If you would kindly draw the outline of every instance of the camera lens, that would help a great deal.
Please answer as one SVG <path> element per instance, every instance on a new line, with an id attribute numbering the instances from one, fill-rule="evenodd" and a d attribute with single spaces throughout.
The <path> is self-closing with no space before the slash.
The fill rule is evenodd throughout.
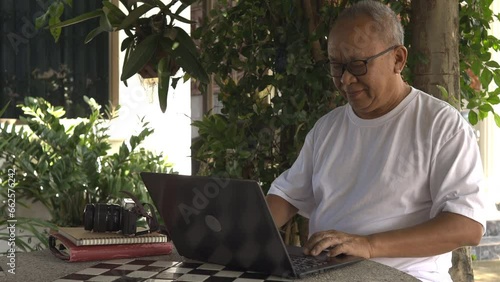
<path id="1" fill-rule="evenodd" d="M 89 231 L 93 229 L 93 225 L 95 209 L 94 205 L 90 204 L 85 205 L 83 220 L 84 225 L 84 229 Z"/>
<path id="2" fill-rule="evenodd" d="M 94 217 L 93 224 L 93 230 L 96 232 L 117 231 L 121 229 L 120 226 L 120 221 L 121 207 L 117 205 L 97 203 L 99 204 L 96 204 Z"/>
<path id="3" fill-rule="evenodd" d="M 112 205 L 112 206 L 109 210 L 108 208 L 107 219 L 107 231 L 117 231 L 121 229 L 121 223 L 120 218 L 121 220 L 121 207 L 117 205 Z"/>

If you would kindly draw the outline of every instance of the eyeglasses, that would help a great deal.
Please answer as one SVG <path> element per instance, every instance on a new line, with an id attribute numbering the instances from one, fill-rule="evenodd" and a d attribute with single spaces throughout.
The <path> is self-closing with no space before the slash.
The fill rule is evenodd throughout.
<path id="1" fill-rule="evenodd" d="M 375 55 L 369 57 L 363 60 L 354 60 L 349 62 L 345 64 L 330 62 L 330 70 L 332 77 L 338 78 L 342 77 L 343 73 L 347 70 L 354 76 L 361 76 L 367 74 L 367 63 L 372 60 L 387 53 L 400 45 L 395 45 Z"/>

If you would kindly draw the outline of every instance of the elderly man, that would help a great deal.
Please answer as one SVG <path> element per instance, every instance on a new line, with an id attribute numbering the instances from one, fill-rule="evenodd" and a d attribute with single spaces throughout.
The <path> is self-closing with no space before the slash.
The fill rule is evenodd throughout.
<path id="1" fill-rule="evenodd" d="M 457 110 L 446 103 L 408 85 L 400 75 L 407 59 L 407 50 L 403 44 L 403 29 L 397 17 L 389 7 L 374 1 L 361 1 L 343 11 L 330 32 L 328 50 L 333 80 L 338 90 L 348 100 L 348 105 L 336 108 L 321 118 L 307 136 L 301 152 L 292 167 L 277 178 L 271 186 L 267 200 L 276 224 L 281 227 L 298 212 L 310 219 L 310 237 L 304 248 L 305 254 L 316 255 L 328 248 L 331 257 L 342 253 L 359 256 L 386 264 L 406 272 L 424 281 L 451 281 L 448 271 L 451 266 L 451 251 L 459 247 L 478 244 L 485 229 L 484 206 L 479 185 L 483 175 L 477 143 L 473 131 Z"/>

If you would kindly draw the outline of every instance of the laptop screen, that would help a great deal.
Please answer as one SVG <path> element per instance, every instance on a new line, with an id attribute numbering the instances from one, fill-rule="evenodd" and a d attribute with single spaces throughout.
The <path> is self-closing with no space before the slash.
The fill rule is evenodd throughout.
<path id="1" fill-rule="evenodd" d="M 145 172 L 141 175 L 153 201 L 164 221 L 170 236 L 179 254 L 190 259 L 219 264 L 237 269 L 258 271 L 283 276 L 294 276 L 288 255 L 279 233 L 269 212 L 263 193 L 256 181 L 200 176 L 188 176 Z"/>

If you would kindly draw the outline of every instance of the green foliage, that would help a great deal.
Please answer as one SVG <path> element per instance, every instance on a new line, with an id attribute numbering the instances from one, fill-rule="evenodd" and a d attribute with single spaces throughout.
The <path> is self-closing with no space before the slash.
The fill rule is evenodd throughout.
<path id="1" fill-rule="evenodd" d="M 320 25 L 311 33 L 300 1 L 240 1 L 234 8 L 226 9 L 217 8 L 211 11 L 211 20 L 203 27 L 195 31 L 194 36 L 200 39 L 203 61 L 207 70 L 214 75 L 214 79 L 220 90 L 219 98 L 224 106 L 221 114 L 211 115 L 193 123 L 199 129 L 200 137 L 199 141 L 193 145 L 196 152 L 195 158 L 201 162 L 203 169 L 199 174 L 210 174 L 229 173 L 230 177 L 255 179 L 261 182 L 266 191 L 271 183 L 284 169 L 289 167 L 298 154 L 307 133 L 319 117 L 329 111 L 334 105 L 343 102 L 333 91 L 333 82 L 328 73 L 328 69 L 325 38 L 328 32 L 328 23 L 338 10 L 325 7 L 318 11 L 321 16 Z M 320 44 L 319 60 L 313 57 L 313 42 Z"/>
<path id="2" fill-rule="evenodd" d="M 54 230 L 57 226 L 47 221 L 36 218 L 16 217 L 15 227 L 16 235 L 14 241 L 9 241 L 11 232 L 8 228 L 10 223 L 7 221 L 8 215 L 3 208 L 0 212 L 0 239 L 8 244 L 8 247 L 16 250 L 17 251 L 31 251 L 44 249 L 48 244 L 48 240 L 49 230 Z M 34 240 L 38 240 L 35 244 Z"/>
<path id="3" fill-rule="evenodd" d="M 46 7 L 48 7 L 44 14 L 36 18 L 35 23 L 35 27 L 39 28 L 47 24 L 53 26 L 61 22 L 60 18 L 63 14 L 66 6 L 72 7 L 73 0 L 53 0 L 51 4 Z M 56 28 L 51 28 L 50 31 L 56 42 L 59 40 L 61 32 L 61 27 Z"/>
<path id="4" fill-rule="evenodd" d="M 9 142 L 12 137 L 10 138 L 8 138 L 0 140 L 0 150 L 1 150 L 6 146 L 7 146 Z M 10 103 L 9 101 L 0 111 L 0 117 L 2 117 L 4 113 L 5 113 Z M 2 187 L 6 187 L 8 186 L 4 186 Z"/>
<path id="5" fill-rule="evenodd" d="M 459 46 L 460 60 L 460 84 L 462 101 L 469 110 L 469 121 L 473 124 L 487 117 L 490 112 L 493 114 L 496 124 L 500 127 L 500 116 L 494 110 L 492 106 L 500 103 L 500 66 L 497 62 L 492 60 L 492 51 L 500 51 L 500 40 L 489 33 L 490 25 L 495 18 L 500 19 L 500 14 L 494 14 L 490 7 L 494 0 L 483 0 L 479 1 L 469 0 L 460 5 L 460 20 L 459 24 L 460 34 L 460 42 Z M 490 91 L 490 86 L 493 82 L 496 87 Z"/>
<path id="6" fill-rule="evenodd" d="M 118 152 L 109 154 L 110 147 L 107 122 L 100 113 L 100 106 L 92 99 L 85 98 L 91 109 L 90 116 L 71 126 L 65 126 L 60 122 L 66 112 L 60 107 L 55 107 L 43 99 L 27 97 L 22 107 L 24 115 L 21 119 L 27 126 L 3 125 L 0 130 L 0 155 L 0 171 L 14 171 L 15 183 L 14 187 L 16 204 L 29 206 L 31 202 L 41 202 L 50 213 L 52 220 L 45 224 L 35 219 L 27 220 L 24 228 L 29 228 L 30 224 L 36 223 L 43 226 L 81 226 L 85 204 L 101 202 L 116 202 L 124 197 L 120 190 L 130 191 L 141 200 L 151 202 L 139 174 L 142 171 L 165 172 L 171 168 L 164 158 L 140 147 L 141 143 L 154 131 L 142 120 L 142 131 L 119 146 Z M 10 189 L 1 189 L 0 198 L 7 199 Z M 2 178 L 2 187 L 9 187 L 8 179 Z M 2 213 L 8 213 L 7 201 L 2 208 Z M 0 236 L 6 235 L 0 229 Z M 21 242 L 17 246 L 24 246 Z"/>
<path id="7" fill-rule="evenodd" d="M 128 79 L 138 73 L 145 77 L 160 76 L 161 84 L 158 92 L 161 110 L 165 112 L 167 105 L 168 84 L 171 76 L 175 76 L 180 67 L 187 73 L 186 78 L 191 77 L 202 82 L 208 82 L 208 77 L 199 60 L 199 53 L 192 38 L 181 28 L 175 26 L 176 22 L 189 23 L 193 22 L 179 15 L 195 1 L 172 0 L 166 4 L 159 0 L 138 0 L 134 1 L 120 0 L 120 4 L 127 10 L 125 14 L 119 7 L 108 0 L 102 0 L 102 6 L 92 11 L 61 22 L 61 17 L 66 6 L 72 7 L 72 0 L 49 0 L 52 2 L 44 14 L 36 19 L 36 28 L 47 27 L 51 32 L 55 40 L 58 41 L 62 28 L 89 20 L 99 18 L 99 25 L 86 36 L 85 43 L 89 42 L 98 35 L 104 32 L 124 31 L 127 36 L 121 43 L 121 51 L 126 51 L 122 69 L 121 79 L 126 85 Z M 171 87 L 175 88 L 178 79 L 172 79 Z M 151 12 L 155 13 L 151 16 L 145 16 Z"/>
<path id="8" fill-rule="evenodd" d="M 199 128 L 200 138 L 193 146 L 196 159 L 202 163 L 200 174 L 229 173 L 232 177 L 251 178 L 260 181 L 266 191 L 274 178 L 290 166 L 300 149 L 306 134 L 312 127 L 317 119 L 335 106 L 345 103 L 334 91 L 334 87 L 326 66 L 326 39 L 330 25 L 344 7 L 357 1 L 334 1 L 317 8 L 314 3 L 301 1 L 239 1 L 233 6 L 221 0 L 216 8 L 210 11 L 210 19 L 192 35 L 200 40 L 203 64 L 206 70 L 213 75 L 220 92 L 218 97 L 223 106 L 222 113 L 208 116 L 192 124 Z M 500 40 L 490 35 L 487 30 L 494 16 L 489 7 L 493 0 L 461 0 L 460 13 L 460 28 L 461 40 L 460 49 L 462 101 L 470 109 L 469 120 L 474 124 L 490 112 L 494 114 L 496 123 L 500 126 L 500 118 L 493 110 L 492 105 L 500 103 L 499 88 L 492 91 L 486 90 L 491 82 L 500 83 L 500 66 L 491 59 L 491 50 L 500 50 Z M 399 15 L 406 31 L 405 40 L 407 46 L 411 45 L 411 1 L 387 1 L 386 2 Z M 472 89 L 468 71 L 478 74 L 482 90 Z M 418 64 L 427 59 L 410 53 L 409 64 Z M 404 70 L 405 80 L 412 82 L 411 66 Z M 311 4 L 313 17 L 307 14 L 306 3 Z"/>

